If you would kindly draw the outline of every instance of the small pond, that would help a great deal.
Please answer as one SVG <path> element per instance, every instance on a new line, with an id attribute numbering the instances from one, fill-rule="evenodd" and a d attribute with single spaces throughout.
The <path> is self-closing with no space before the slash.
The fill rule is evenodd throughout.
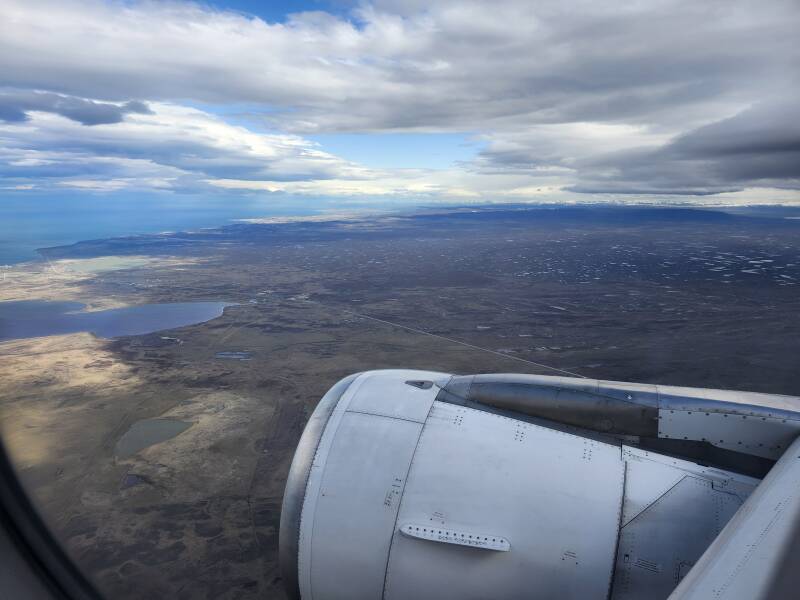
<path id="1" fill-rule="evenodd" d="M 171 439 L 189 428 L 193 423 L 174 419 L 159 418 L 136 421 L 120 438 L 115 445 L 115 455 L 120 458 L 127 458 L 148 447 L 161 442 Z"/>

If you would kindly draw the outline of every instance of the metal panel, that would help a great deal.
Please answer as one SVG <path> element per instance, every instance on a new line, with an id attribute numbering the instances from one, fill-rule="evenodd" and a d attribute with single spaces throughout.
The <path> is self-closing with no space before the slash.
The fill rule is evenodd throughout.
<path id="1" fill-rule="evenodd" d="M 595 379 L 546 375 L 538 375 L 507 373 L 494 373 L 492 374 L 480 374 L 472 376 L 474 384 L 499 383 L 523 383 L 536 386 L 560 388 L 567 389 L 584 390 L 590 392 L 596 392 L 600 383 Z"/>
<path id="2" fill-rule="evenodd" d="M 599 380 L 598 385 L 598 393 L 622 399 L 639 404 L 654 407 L 658 407 L 658 386 L 651 384 L 635 383 Z"/>
<path id="3" fill-rule="evenodd" d="M 657 431 L 657 407 L 639 403 L 626 399 L 634 395 L 621 392 L 615 395 L 607 395 L 593 391 L 568 387 L 545 386 L 522 381 L 480 381 L 476 378 L 469 390 L 469 400 L 504 410 L 511 410 L 527 415 L 606 433 L 655 436 Z"/>
<path id="4" fill-rule="evenodd" d="M 762 413 L 787 411 L 797 413 L 800 409 L 800 397 L 733 390 L 725 390 L 658 385 L 659 399 L 659 406 L 663 408 L 679 408 L 691 410 L 693 405 L 703 405 L 710 406 L 728 403 L 742 405 L 742 409 L 749 410 L 753 408 L 758 412 Z"/>
<path id="5" fill-rule="evenodd" d="M 757 480 L 624 446 L 623 453 L 627 465 L 623 524 L 620 533 L 612 596 L 612 600 L 656 600 L 666 598 L 678 583 L 688 572 L 756 485 Z"/>
<path id="6" fill-rule="evenodd" d="M 459 398 L 486 406 L 607 434 L 698 441 L 706 441 L 721 448 L 773 460 L 777 458 L 800 431 L 800 398 L 796 397 L 736 391 L 652 385 L 576 378 L 513 374 L 486 374 L 453 377 L 445 386 L 437 399 L 455 404 L 470 405 Z M 734 423 L 737 418 L 748 423 Z"/>
<path id="7" fill-rule="evenodd" d="M 408 469 L 422 426 L 415 422 L 359 413 L 347 412 L 342 418 L 327 457 L 311 526 L 314 532 L 311 541 L 310 589 L 302 589 L 303 599 L 312 599 L 318 589 L 326 599 L 380 598 L 383 588 L 384 576 L 390 543 L 395 526 L 398 507 Z"/>
<path id="8" fill-rule="evenodd" d="M 615 553 L 623 487 L 623 465 L 618 447 L 465 407 L 435 402 L 425 425 L 410 470 L 398 517 L 398 523 L 422 523 L 458 531 L 490 532 L 509 540 L 509 552 L 487 552 L 480 549 L 395 535 L 390 554 L 384 597 L 388 600 L 414 598 L 461 599 L 480 598 L 605 598 L 608 592 Z"/>
<path id="9" fill-rule="evenodd" d="M 439 400 L 453 402 L 452 396 L 463 394 L 465 399 L 498 409 L 517 412 L 525 415 L 601 432 L 628 435 L 657 436 L 658 394 L 654 385 L 599 381 L 589 379 L 513 374 L 492 374 L 463 377 L 455 377 L 447 383 Z"/>
<path id="10" fill-rule="evenodd" d="M 669 596 L 669 600 L 703 600 L 710 598 L 725 600 L 773 600 L 797 597 L 797 586 L 800 581 L 796 552 L 797 540 L 800 535 L 800 438 L 790 447 L 726 527 L 675 591 Z"/>
<path id="11" fill-rule="evenodd" d="M 622 526 L 626 525 L 686 476 L 686 473 L 669 466 L 635 460 L 626 462 L 626 470 L 625 491 L 623 507 Z"/>
<path id="12" fill-rule="evenodd" d="M 669 467 L 675 471 L 683 474 L 692 475 L 708 480 L 715 489 L 737 495 L 742 502 L 746 500 L 761 480 L 741 474 L 706 466 L 689 461 L 630 446 L 622 446 L 622 455 L 627 465 L 626 488 L 626 495 L 629 484 L 634 484 L 631 480 L 631 465 L 634 463 L 646 465 L 650 468 Z"/>
<path id="13" fill-rule="evenodd" d="M 659 437 L 665 438 L 707 441 L 715 446 L 777 460 L 800 432 L 800 420 L 762 416 L 752 416 L 722 412 L 709 412 L 701 410 L 659 410 Z"/>
<path id="14" fill-rule="evenodd" d="M 439 390 L 438 386 L 432 386 L 426 389 L 407 384 L 406 381 L 447 381 L 451 376 L 443 373 L 426 371 L 404 370 L 388 370 L 365 373 L 359 392 L 350 403 L 347 410 L 410 420 L 421 423 L 425 421 L 431 406 Z"/>

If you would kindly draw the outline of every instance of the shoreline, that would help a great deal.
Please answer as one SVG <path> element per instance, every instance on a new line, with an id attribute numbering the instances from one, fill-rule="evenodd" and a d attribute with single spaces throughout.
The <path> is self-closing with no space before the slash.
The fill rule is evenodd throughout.
<path id="1" fill-rule="evenodd" d="M 3 266 L 7 269 L 55 259 L 61 260 L 121 255 L 106 254 L 87 257 L 81 256 L 70 257 L 67 249 L 118 242 L 151 240 L 155 242 L 173 240 L 180 241 L 201 236 L 212 236 L 244 227 L 255 227 L 286 228 L 286 232 L 301 227 L 346 225 L 354 228 L 374 226 L 399 220 L 452 217 L 478 213 L 495 215 L 525 212 L 587 212 L 612 214 L 626 211 L 648 213 L 695 213 L 699 215 L 725 215 L 738 218 L 770 219 L 787 225 L 800 220 L 800 206 L 786 205 L 738 205 L 722 206 L 710 205 L 627 203 L 551 203 L 495 203 L 493 204 L 436 206 L 432 205 L 420 205 L 411 210 L 403 210 L 384 212 L 350 212 L 288 216 L 259 217 L 232 219 L 227 223 L 216 226 L 88 239 L 61 245 L 35 248 L 39 258 Z"/>

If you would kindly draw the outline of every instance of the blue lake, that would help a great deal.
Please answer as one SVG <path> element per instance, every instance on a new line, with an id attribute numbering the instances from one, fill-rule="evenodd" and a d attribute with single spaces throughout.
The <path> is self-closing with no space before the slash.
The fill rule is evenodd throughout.
<path id="1" fill-rule="evenodd" d="M 132 335 L 140 335 L 204 322 L 222 315 L 224 308 L 234 304 L 226 302 L 201 302 L 150 304 L 92 312 L 81 312 L 86 305 L 76 302 L 59 302 L 32 300 L 26 301 L 0 302 L 0 341 L 81 332 L 90 332 L 100 337 L 109 338 Z"/>

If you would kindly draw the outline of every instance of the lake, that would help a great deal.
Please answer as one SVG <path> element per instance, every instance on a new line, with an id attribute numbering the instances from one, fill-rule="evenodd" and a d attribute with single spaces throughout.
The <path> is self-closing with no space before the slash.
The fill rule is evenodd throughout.
<path id="1" fill-rule="evenodd" d="M 115 444 L 115 455 L 120 458 L 128 458 L 141 450 L 158 443 L 171 439 L 189 428 L 194 423 L 173 419 L 157 418 L 138 421 L 131 426 Z"/>
<path id="2" fill-rule="evenodd" d="M 132 335 L 139 335 L 201 323 L 221 316 L 225 307 L 234 304 L 221 301 L 150 304 L 90 312 L 84 312 L 85 305 L 77 302 L 31 300 L 24 301 L 0 302 L 0 341 L 83 332 L 90 332 L 100 337 L 109 338 Z"/>

